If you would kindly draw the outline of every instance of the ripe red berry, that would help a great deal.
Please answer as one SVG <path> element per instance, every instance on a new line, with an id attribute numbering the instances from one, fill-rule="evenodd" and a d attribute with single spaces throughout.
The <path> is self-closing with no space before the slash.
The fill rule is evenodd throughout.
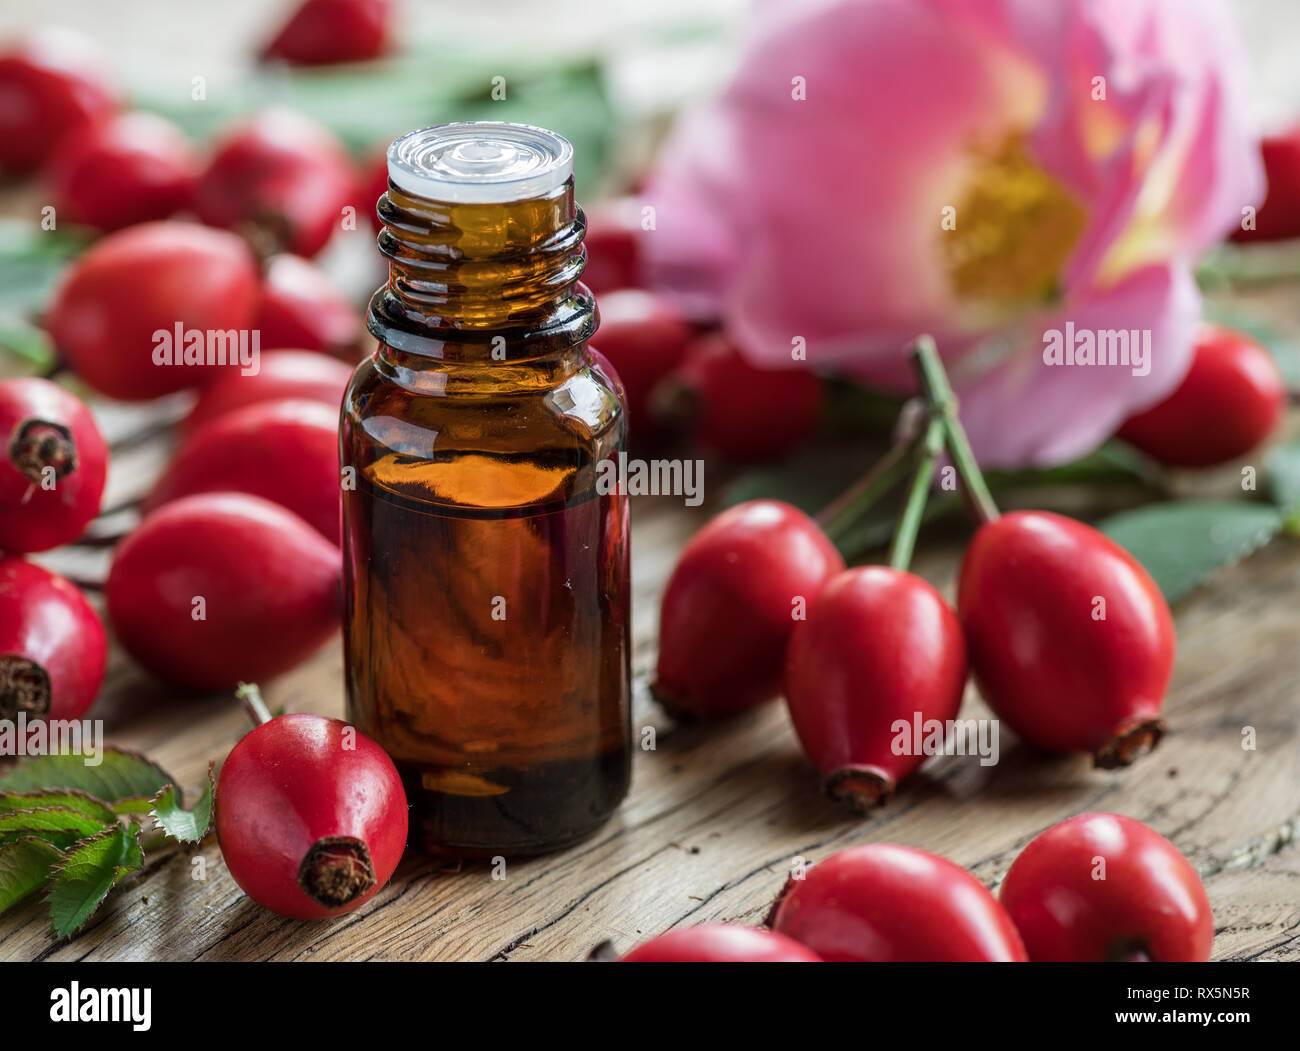
<path id="1" fill-rule="evenodd" d="M 338 549 L 290 511 L 257 497 L 239 493 L 205 493 L 183 498 L 154 511 L 116 548 L 105 590 L 109 619 L 120 642 L 143 666 L 170 683 L 200 689 L 229 689 L 239 682 L 271 678 L 301 662 L 338 631 L 340 612 L 340 558 Z"/>
<path id="2" fill-rule="evenodd" d="M 109 82 L 102 50 L 90 40 L 70 30 L 48 27 L 29 32 L 0 51 L 0 169 L 28 173 L 43 164 L 60 140 L 70 132 L 86 128 L 111 114 L 118 106 L 116 92 Z"/>
<path id="3" fill-rule="evenodd" d="M 655 385 L 681 361 L 692 334 L 691 327 L 666 300 L 651 293 L 638 290 L 620 290 L 598 297 L 600 327 L 593 341 L 616 368 L 625 386 L 630 433 L 636 438 L 653 436 L 656 428 L 650 413 L 650 397 Z"/>
<path id="4" fill-rule="evenodd" d="M 123 400 L 146 400 L 193 386 L 238 366 L 227 364 L 184 364 L 185 345 L 174 338 L 179 325 L 186 341 L 198 334 L 210 350 L 221 349 L 230 359 L 238 356 L 229 339 L 250 330 L 258 281 L 256 262 L 245 244 L 235 235 L 183 222 L 166 221 L 129 227 L 101 239 L 70 266 L 48 311 L 46 325 L 58 349 L 81 379 L 100 393 Z"/>
<path id="5" fill-rule="evenodd" d="M 581 281 L 595 293 L 601 296 L 619 289 L 638 288 L 644 285 L 639 244 L 639 239 L 643 234 L 641 226 L 641 204 L 633 198 L 625 197 L 598 203 L 586 211 L 587 226 L 584 241 L 587 258 Z"/>
<path id="6" fill-rule="evenodd" d="M 965 869 L 937 855 L 903 845 L 878 843 L 841 850 L 808 869 L 803 879 L 790 878 L 773 907 L 768 925 L 809 947 L 827 962 L 855 961 L 872 962 L 1025 962 L 1026 953 L 1011 919 L 988 890 Z"/>
<path id="7" fill-rule="evenodd" d="M 261 402 L 233 410 L 194 432 L 182 445 L 144 503 L 146 513 L 175 500 L 196 493 L 227 491 L 253 494 L 288 508 L 332 542 L 338 542 L 340 527 L 341 481 L 338 448 L 339 409 L 303 398 Z"/>
<path id="8" fill-rule="evenodd" d="M 106 477 L 108 448 L 88 408 L 75 395 L 40 377 L 0 381 L 0 552 L 19 553 L 46 550 L 77 539 L 98 512 Z"/>
<path id="9" fill-rule="evenodd" d="M 1182 382 L 1165 400 L 1126 421 L 1118 435 L 1162 463 L 1173 466 L 1207 467 L 1229 462 L 1255 449 L 1276 428 L 1286 408 L 1286 384 L 1271 354 L 1245 334 L 1217 325 L 1204 325 L 1196 341 L 1192 363 Z"/>
<path id="10" fill-rule="evenodd" d="M 730 459 L 741 462 L 763 460 L 785 455 L 805 442 L 816 430 L 824 400 L 822 380 L 807 369 L 759 369 L 748 363 L 730 339 L 716 332 L 695 342 L 687 350 L 685 360 L 660 390 L 654 405 L 662 419 L 691 429 L 703 444 Z"/>
<path id="11" fill-rule="evenodd" d="M 355 360 L 355 348 L 363 330 L 360 312 L 320 269 L 305 259 L 290 255 L 276 255 L 267 262 L 254 320 L 254 328 L 258 330 L 261 349 L 293 348 L 345 354 Z"/>
<path id="12" fill-rule="evenodd" d="M 1232 236 L 1232 240 L 1242 242 L 1257 241 L 1273 241 L 1300 237 L 1300 124 L 1273 135 L 1264 137 L 1261 142 L 1261 154 L 1267 182 L 1266 198 L 1255 213 L 1255 230 L 1237 229 Z"/>
<path id="13" fill-rule="evenodd" d="M 780 694 L 786 647 L 798 621 L 829 579 L 844 569 L 843 559 L 815 522 L 794 506 L 771 500 L 755 500 L 732 507 L 711 520 L 686 545 L 666 587 L 661 606 L 657 676 L 652 688 L 657 699 L 675 715 L 702 718 L 729 715 L 774 698 Z"/>
<path id="14" fill-rule="evenodd" d="M 620 958 L 620 962 L 755 963 L 762 962 L 783 963 L 820 962 L 820 958 L 805 946 L 784 935 L 768 930 L 727 923 L 714 923 L 674 929 L 643 943 Z"/>
<path id="15" fill-rule="evenodd" d="M 965 648 L 957 616 L 930 583 L 912 574 L 879 565 L 851 569 L 831 579 L 811 603 L 806 621 L 796 624 L 786 653 L 785 694 L 793 723 L 804 749 L 822 774 L 828 794 L 864 808 L 885 801 L 897 783 L 925 762 L 924 740 L 912 740 L 914 726 L 954 719 L 959 709 L 967 675 Z M 907 734 L 906 747 L 899 748 L 899 721 Z"/>
<path id="16" fill-rule="evenodd" d="M 187 437 L 214 420 L 244 406 L 290 398 L 317 401 L 337 411 L 341 405 L 343 393 L 351 377 L 352 368 L 335 358 L 314 351 L 285 349 L 264 352 L 260 357 L 260 366 L 257 372 L 245 375 L 239 370 L 229 370 L 203 388 L 193 409 L 184 422 L 184 432 Z"/>
<path id="17" fill-rule="evenodd" d="M 390 758 L 373 740 L 340 720 L 299 712 L 277 717 L 254 728 L 235 745 L 221 769 L 216 792 L 216 829 L 224 863 L 239 886 L 260 905 L 286 917 L 311 920 L 340 915 L 360 907 L 388 881 L 401 858 L 408 831 L 407 804 L 401 780 Z"/>
<path id="18" fill-rule="evenodd" d="M 357 182 L 351 159 L 335 136 L 324 127 L 289 109 L 273 108 L 261 112 L 230 129 L 221 137 L 194 190 L 194 206 L 203 223 L 246 233 L 261 247 L 311 257 L 321 250 L 343 223 L 346 208 L 356 206 Z"/>
<path id="19" fill-rule="evenodd" d="M 960 575 L 958 607 L 972 668 L 986 702 L 1025 740 L 1055 753 L 1092 752 L 1099 766 L 1123 766 L 1157 743 L 1163 731 L 1160 711 L 1174 662 L 1175 634 L 1169 607 L 1150 576 L 1125 550 L 1098 531 L 1073 519 L 1036 510 L 1008 513 L 980 527 L 966 553 Z"/>
<path id="20" fill-rule="evenodd" d="M 374 59 L 388 51 L 392 8 L 391 0 L 303 0 L 263 50 L 262 55 L 296 65 L 323 65 Z"/>
<path id="21" fill-rule="evenodd" d="M 200 164 L 196 151 L 182 132 L 170 122 L 148 113 L 127 113 L 108 119 L 83 133 L 66 136 L 51 158 L 45 176 L 58 219 L 111 231 L 133 224 L 168 218 L 188 205 Z"/>
<path id="22" fill-rule="evenodd" d="M 104 675 L 107 647 L 106 633 L 101 621 L 79 590 L 67 580 L 20 558 L 0 558 L 0 720 L 14 720 L 21 711 L 32 717 L 65 720 L 79 719 L 92 705 Z"/>
<path id="23" fill-rule="evenodd" d="M 1032 961 L 1121 961 L 1196 962 L 1209 960 L 1215 931 L 1209 901 L 1196 870 L 1170 842 L 1138 820 L 1109 813 L 1087 813 L 1065 820 L 1037 836 L 1015 860 L 1002 885 L 999 898 L 1019 930 Z"/>

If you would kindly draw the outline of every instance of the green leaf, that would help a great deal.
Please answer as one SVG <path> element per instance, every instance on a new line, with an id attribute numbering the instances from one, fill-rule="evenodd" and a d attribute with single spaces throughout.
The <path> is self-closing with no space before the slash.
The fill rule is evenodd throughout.
<path id="1" fill-rule="evenodd" d="M 31 792 L 0 792 L 0 814 L 40 807 L 64 807 L 76 810 L 107 825 L 115 821 L 118 815 L 113 809 L 102 801 L 84 792 L 64 790 L 46 790 Z"/>
<path id="2" fill-rule="evenodd" d="M 108 747 L 95 757 L 98 765 L 87 765 L 87 757 L 79 752 L 30 757 L 0 774 L 0 791 L 26 792 L 59 789 L 80 791 L 110 803 L 118 813 L 147 813 L 150 801 L 165 785 L 175 783 L 173 778 L 147 758 L 125 750 Z"/>
<path id="3" fill-rule="evenodd" d="M 52 877 L 52 867 L 64 857 L 63 852 L 43 839 L 31 837 L 23 837 L 0 846 L 0 912 L 4 911 L 44 885 Z"/>
<path id="4" fill-rule="evenodd" d="M 106 897 L 110 890 L 128 874 L 143 866 L 143 856 L 138 837 L 138 828 L 119 824 L 113 828 L 78 842 L 54 868 L 54 878 L 47 897 L 50 906 L 52 927 L 56 936 L 61 939 L 70 936 L 80 929 Z"/>
<path id="5" fill-rule="evenodd" d="M 180 791 L 173 785 L 167 785 L 154 799 L 152 812 L 157 826 L 173 838 L 186 843 L 197 843 L 207 835 L 212 825 L 215 784 L 214 774 L 215 764 L 210 762 L 207 782 L 198 801 L 192 810 L 182 809 Z"/>
<path id="6" fill-rule="evenodd" d="M 1286 520 L 1286 528 L 1293 532 L 1300 530 L 1300 436 L 1277 446 L 1270 451 L 1264 463 L 1264 471 L 1269 494 Z"/>
<path id="7" fill-rule="evenodd" d="M 1099 528 L 1138 559 L 1150 573 L 1169 602 L 1188 593 L 1218 569 L 1242 559 L 1269 542 L 1282 528 L 1283 518 L 1277 508 L 1261 503 L 1245 501 L 1191 501 L 1156 504 L 1116 514 L 1099 524 Z"/>
<path id="8" fill-rule="evenodd" d="M 0 815 L 0 834 L 18 832 L 26 833 L 57 832 L 75 832 L 81 835 L 90 835 L 104 830 L 107 823 L 69 807 L 61 806 L 51 806 L 12 811 Z"/>

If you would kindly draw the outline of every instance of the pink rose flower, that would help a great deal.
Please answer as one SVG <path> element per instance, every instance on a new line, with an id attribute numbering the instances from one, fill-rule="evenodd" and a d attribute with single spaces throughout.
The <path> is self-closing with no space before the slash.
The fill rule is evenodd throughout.
<path id="1" fill-rule="evenodd" d="M 1051 464 L 1081 455 L 1112 434 L 1125 417 L 1165 397 L 1188 367 L 1199 296 L 1191 274 L 1196 255 L 1230 231 L 1263 196 L 1263 173 L 1244 117 L 1246 60 L 1235 26 L 1219 0 L 824 0 L 760 5 L 738 72 L 722 96 L 685 116 L 668 140 L 645 196 L 656 209 L 656 230 L 645 238 L 652 281 L 722 315 L 728 330 L 757 365 L 789 366 L 797 339 L 806 341 L 808 367 L 839 369 L 900 392 L 913 388 L 904 350 L 916 333 L 932 332 L 950 368 L 976 453 L 988 465 Z M 1125 365 L 1048 364 L 1044 346 L 1070 322 L 1119 357 L 1118 331 L 1138 336 Z"/>

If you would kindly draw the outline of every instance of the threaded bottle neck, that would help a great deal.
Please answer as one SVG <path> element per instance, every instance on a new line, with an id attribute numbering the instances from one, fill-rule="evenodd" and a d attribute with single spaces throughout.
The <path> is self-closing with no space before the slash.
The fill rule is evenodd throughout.
<path id="1" fill-rule="evenodd" d="M 389 260 L 389 279 L 371 301 L 370 328 L 380 340 L 402 349 L 435 357 L 479 357 L 496 349 L 496 360 L 514 360 L 551 353 L 583 342 L 595 329 L 594 299 L 578 282 L 585 265 L 585 217 L 575 203 L 572 178 L 547 196 L 509 203 L 453 203 L 433 201 L 414 196 L 392 184 L 378 202 L 378 214 L 384 225 L 378 237 L 379 250 Z"/>

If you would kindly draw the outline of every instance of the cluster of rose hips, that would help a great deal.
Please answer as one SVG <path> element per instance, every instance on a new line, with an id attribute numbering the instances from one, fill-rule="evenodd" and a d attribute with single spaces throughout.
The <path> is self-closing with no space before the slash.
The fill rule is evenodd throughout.
<path id="1" fill-rule="evenodd" d="M 1199 875 L 1173 845 L 1139 820 L 1113 814 L 1089 812 L 1063 821 L 1034 838 L 1014 861 L 995 898 L 972 874 L 945 858 L 908 846 L 880 842 L 842 850 L 791 877 L 770 910 L 766 928 L 710 923 L 671 931 L 635 948 L 621 959 L 632 962 L 1073 962 L 1132 961 L 1191 962 L 1208 960 L 1215 932 L 1209 903 Z"/>

